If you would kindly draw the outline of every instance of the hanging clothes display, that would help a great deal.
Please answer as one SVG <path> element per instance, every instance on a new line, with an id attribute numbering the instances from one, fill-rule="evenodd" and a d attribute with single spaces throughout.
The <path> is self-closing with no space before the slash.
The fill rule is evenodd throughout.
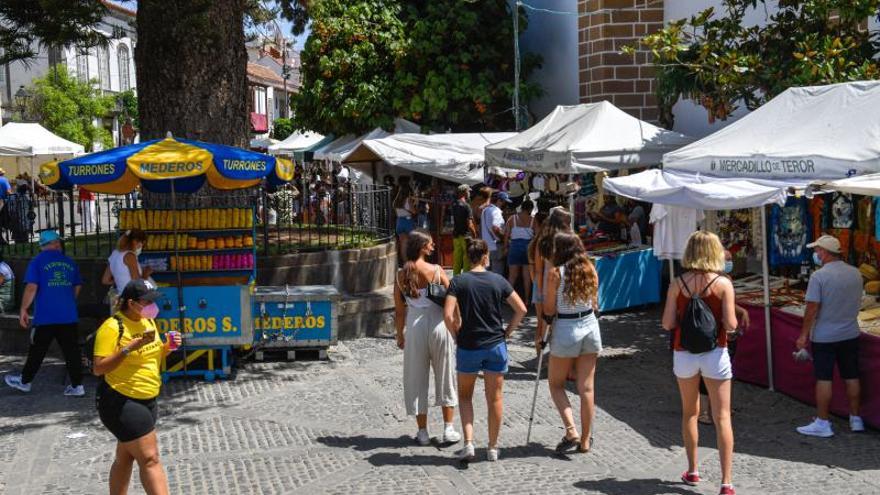
<path id="1" fill-rule="evenodd" d="M 806 198 L 789 197 L 784 207 L 775 205 L 771 208 L 769 227 L 771 241 L 769 262 L 771 266 L 788 265 L 799 265 L 811 257 L 811 252 L 805 246 L 811 239 L 810 220 L 808 204 Z"/>
<path id="2" fill-rule="evenodd" d="M 753 208 L 750 210 L 751 222 L 751 232 L 752 252 L 759 261 L 763 259 L 765 248 L 765 234 L 763 230 L 763 225 L 761 217 L 764 213 L 764 208 Z"/>
<path id="3" fill-rule="evenodd" d="M 734 255 L 741 257 L 751 255 L 753 250 L 752 243 L 752 215 L 750 210 L 747 209 L 743 210 L 723 210 L 717 211 L 715 221 L 717 230 L 715 230 L 721 241 L 723 246 L 727 249 Z"/>
<path id="4" fill-rule="evenodd" d="M 830 228 L 835 229 L 851 229 L 855 224 L 855 206 L 851 195 L 847 193 L 834 192 L 831 195 L 826 207 L 826 210 L 830 212 L 831 220 Z"/>
<path id="5" fill-rule="evenodd" d="M 666 260 L 671 259 L 679 259 L 683 257 L 685 247 L 690 234 L 697 230 L 697 222 L 703 220 L 703 212 L 694 209 L 654 204 L 651 209 L 649 220 L 653 227 L 653 244 L 654 254 L 657 258 Z"/>
<path id="6" fill-rule="evenodd" d="M 809 206 L 812 223 L 812 238 L 817 239 L 822 235 L 823 231 L 829 227 L 825 222 L 825 195 L 817 195 L 810 200 L 810 206 Z"/>

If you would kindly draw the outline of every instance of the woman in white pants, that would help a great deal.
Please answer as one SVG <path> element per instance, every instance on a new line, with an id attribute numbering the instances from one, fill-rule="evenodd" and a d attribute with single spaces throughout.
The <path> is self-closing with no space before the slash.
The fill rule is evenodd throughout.
<path id="1" fill-rule="evenodd" d="M 434 250 L 433 238 L 425 231 L 415 230 L 410 233 L 405 248 L 405 263 L 397 275 L 394 293 L 395 299 L 395 320 L 398 347 L 404 350 L 404 398 L 407 415 L 415 415 L 418 429 L 416 440 L 422 446 L 431 444 L 427 428 L 428 394 L 430 368 L 434 371 L 435 391 L 435 404 L 442 407 L 444 432 L 440 440 L 444 443 L 454 443 L 460 441 L 460 434 L 453 428 L 454 410 L 458 402 L 455 380 L 454 362 L 455 344 L 444 323 L 442 307 L 427 297 L 428 285 L 434 283 L 448 287 L 450 281 L 440 266 L 429 263 L 426 259 Z"/>

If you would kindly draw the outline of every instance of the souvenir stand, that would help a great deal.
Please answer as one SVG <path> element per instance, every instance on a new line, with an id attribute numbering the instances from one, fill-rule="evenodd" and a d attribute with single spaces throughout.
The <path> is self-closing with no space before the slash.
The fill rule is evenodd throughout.
<path id="1" fill-rule="evenodd" d="M 876 232 L 866 236 L 874 204 L 866 210 L 850 197 L 816 193 L 810 184 L 817 180 L 837 185 L 828 189 L 858 193 L 852 186 L 872 179 L 864 174 L 880 172 L 880 144 L 873 137 L 879 131 L 877 117 L 880 106 L 880 82 L 858 82 L 826 86 L 789 89 L 747 116 L 700 141 L 664 156 L 664 169 L 606 181 L 606 187 L 614 193 L 659 204 L 706 210 L 723 210 L 757 207 L 765 208 L 759 216 L 763 238 L 762 275 L 734 280 L 739 303 L 750 312 L 752 330 L 741 336 L 733 367 L 736 378 L 779 390 L 808 403 L 813 403 L 812 362 L 795 362 L 791 356 L 802 326 L 803 294 L 812 266 L 806 244 L 825 232 L 840 238 L 855 264 L 873 260 L 860 268 L 867 282 L 876 279 Z M 880 390 L 880 376 L 876 364 L 876 339 L 872 334 L 875 297 L 864 298 L 862 368 L 864 398 L 863 415 L 867 423 L 880 427 L 880 399 L 874 391 Z M 845 412 L 845 399 L 839 379 L 835 378 L 835 400 L 832 411 Z M 869 291 L 880 289 L 880 284 L 866 284 Z M 864 257 L 866 251 L 875 251 L 875 256 Z"/>
<path id="2" fill-rule="evenodd" d="M 631 116 L 606 101 L 598 103 L 557 107 L 550 115 L 530 128 L 509 139 L 486 147 L 487 165 L 514 169 L 536 174 L 531 181 L 531 189 L 552 190 L 555 182 L 558 195 L 569 199 L 573 214 L 578 206 L 575 194 L 582 199 L 591 195 L 596 196 L 595 205 L 601 206 L 602 196 L 596 176 L 601 177 L 610 172 L 615 173 L 660 164 L 663 153 L 677 149 L 693 141 L 687 136 L 660 128 Z M 592 232 L 584 220 L 575 226 L 595 260 L 600 282 L 599 293 L 599 310 L 608 311 L 660 302 L 660 264 L 650 247 L 641 244 L 637 245 L 618 239 L 619 234 Z"/>
<path id="3" fill-rule="evenodd" d="M 431 178 L 436 179 L 431 186 L 423 188 L 424 198 L 431 208 L 427 216 L 430 231 L 434 234 L 438 248 L 439 262 L 445 266 L 452 267 L 452 225 L 451 206 L 456 201 L 456 186 L 463 184 L 470 186 L 482 183 L 485 179 L 484 162 L 484 150 L 486 145 L 512 137 L 516 133 L 456 133 L 427 135 L 423 134 L 403 133 L 382 138 L 363 141 L 342 163 L 373 178 L 390 176 L 398 178 L 406 174 L 417 174 L 423 179 Z M 424 180 L 415 182 L 429 182 Z"/>
<path id="4" fill-rule="evenodd" d="M 203 196 L 188 198 L 206 183 L 219 191 L 258 187 L 264 180 L 277 183 L 292 180 L 292 164 L 274 157 L 227 146 L 169 137 L 165 139 L 142 142 L 44 166 L 41 173 L 44 183 L 55 189 L 68 189 L 74 185 L 85 186 L 94 191 L 112 194 L 128 194 L 139 186 L 146 191 L 170 194 L 169 206 L 120 210 L 118 223 L 120 233 L 133 228 L 145 230 L 148 239 L 139 262 L 154 269 L 153 277 L 164 297 L 158 301 L 160 312 L 155 322 L 161 334 L 173 329 L 183 334 L 183 345 L 163 362 L 163 381 L 175 376 L 201 376 L 208 380 L 229 376 L 231 369 L 231 351 L 234 346 L 248 346 L 254 343 L 251 295 L 256 269 L 255 206 L 237 197 L 216 206 L 217 197 Z"/>

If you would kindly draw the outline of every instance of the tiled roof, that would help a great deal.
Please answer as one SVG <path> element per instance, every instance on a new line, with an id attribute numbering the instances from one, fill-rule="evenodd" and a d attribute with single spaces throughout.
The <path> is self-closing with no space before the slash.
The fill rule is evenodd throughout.
<path id="1" fill-rule="evenodd" d="M 123 14 L 134 18 L 137 16 L 137 12 L 133 10 L 129 9 L 118 4 L 107 0 L 101 0 L 102 4 L 109 9 Z"/>

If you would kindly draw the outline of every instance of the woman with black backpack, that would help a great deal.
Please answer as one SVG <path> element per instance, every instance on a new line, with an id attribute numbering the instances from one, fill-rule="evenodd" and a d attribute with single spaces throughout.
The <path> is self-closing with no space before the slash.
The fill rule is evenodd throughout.
<path id="1" fill-rule="evenodd" d="M 707 386 L 716 430 L 722 477 L 720 495 L 735 495 L 732 480 L 733 433 L 730 415 L 730 406 L 732 369 L 727 347 L 729 333 L 735 332 L 737 325 L 734 288 L 730 279 L 721 275 L 725 266 L 724 250 L 718 237 L 711 233 L 699 231 L 692 234 L 688 240 L 682 261 L 682 267 L 687 271 L 670 284 L 662 321 L 663 329 L 673 332 L 674 359 L 673 365 L 682 401 L 682 421 L 683 439 L 688 459 L 688 469 L 680 477 L 685 484 L 696 485 L 700 480 L 697 463 L 699 399 L 699 386 L 702 377 Z"/>

